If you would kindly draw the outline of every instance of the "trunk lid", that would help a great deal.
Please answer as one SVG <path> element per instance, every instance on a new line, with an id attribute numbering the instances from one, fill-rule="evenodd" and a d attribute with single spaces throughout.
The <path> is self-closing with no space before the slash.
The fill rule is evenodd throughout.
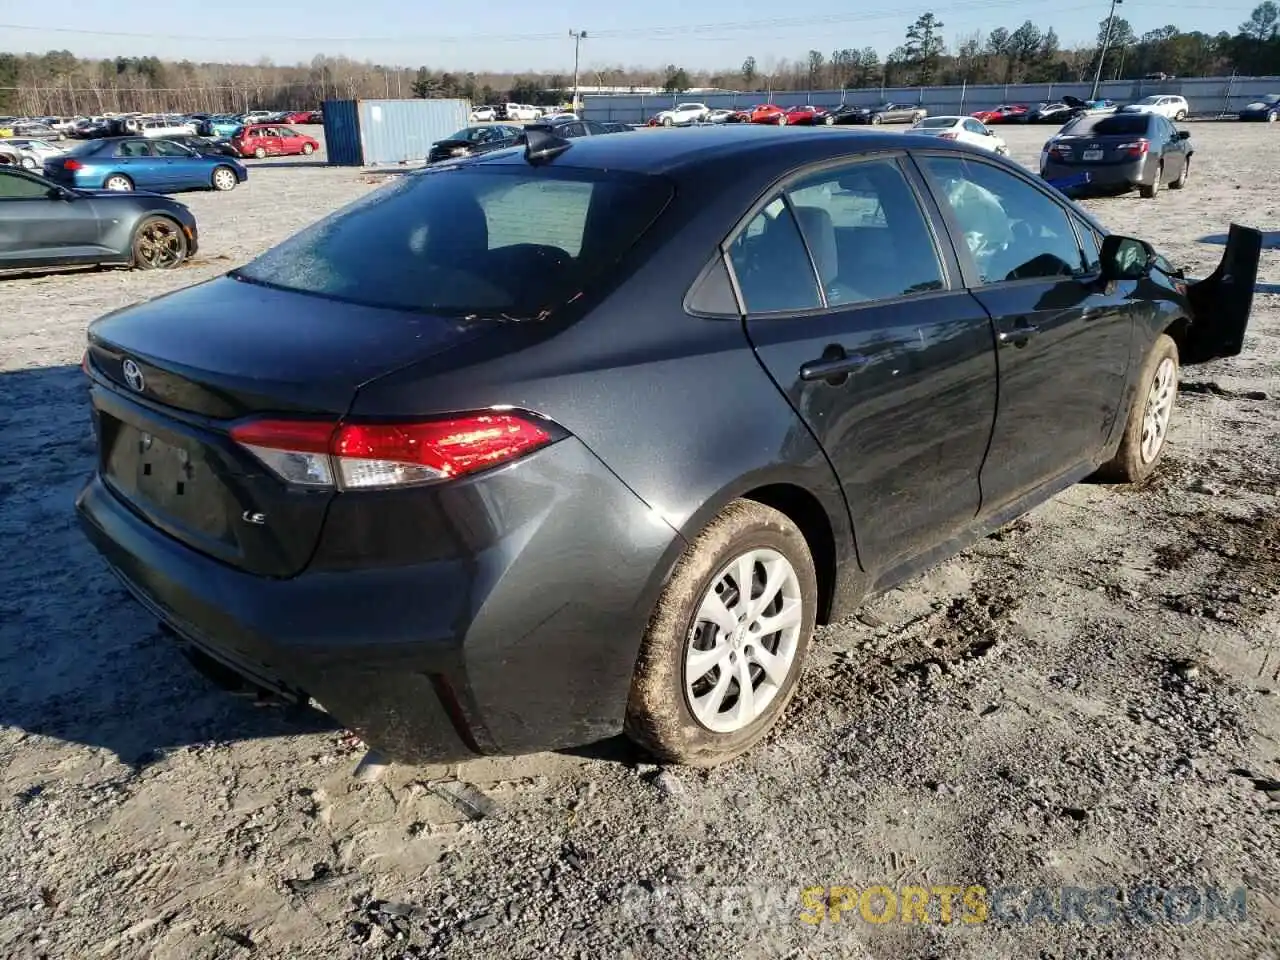
<path id="1" fill-rule="evenodd" d="M 477 338 L 496 325 L 350 304 L 224 277 L 104 316 L 89 327 L 87 359 L 94 381 L 91 394 L 101 476 L 113 493 L 149 522 L 192 548 L 238 568 L 264 576 L 287 577 L 300 573 L 315 550 L 333 490 L 288 487 L 227 435 L 231 422 L 252 414 L 281 414 L 336 421 L 347 412 L 361 384 Z"/>

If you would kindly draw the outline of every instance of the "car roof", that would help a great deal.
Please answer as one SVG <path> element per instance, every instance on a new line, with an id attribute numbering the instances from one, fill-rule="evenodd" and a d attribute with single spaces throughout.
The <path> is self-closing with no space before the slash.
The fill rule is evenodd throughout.
<path id="1" fill-rule="evenodd" d="M 735 163 L 754 154 L 766 152 L 775 157 L 782 151 L 792 151 L 797 164 L 819 161 L 827 154 L 833 157 L 880 150 L 921 149 L 920 138 L 908 134 L 841 128 L 799 129 L 753 125 L 718 125 L 675 130 L 661 129 L 648 130 L 636 137 L 617 138 L 610 136 L 575 138 L 572 147 L 550 161 L 555 166 L 601 168 L 637 173 L 670 174 L 718 163 Z M 491 153 L 473 162 L 519 164 L 525 162 L 521 149 Z M 947 144 L 944 149 L 974 149 Z"/>

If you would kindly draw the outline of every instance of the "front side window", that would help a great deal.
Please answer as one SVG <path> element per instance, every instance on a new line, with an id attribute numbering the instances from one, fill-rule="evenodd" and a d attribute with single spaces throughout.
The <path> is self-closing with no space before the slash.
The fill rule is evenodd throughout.
<path id="1" fill-rule="evenodd" d="M 1083 272 L 1082 255 L 1066 211 L 1052 199 L 1012 174 L 986 163 L 959 157 L 926 156 L 920 159 L 938 186 L 941 201 L 950 207 L 983 284 L 1038 278 L 1073 277 Z"/>
<path id="2" fill-rule="evenodd" d="M 232 274 L 281 288 L 375 306 L 456 315 L 478 314 L 529 317 L 560 305 L 603 276 L 660 214 L 672 196 L 672 184 L 660 177 L 571 169 L 548 171 L 520 168 L 452 171 L 411 175 L 381 188 L 297 234 Z"/>
<path id="3" fill-rule="evenodd" d="M 1075 223 L 1083 254 L 1085 272 L 1091 274 L 1101 271 L 1100 254 L 1100 241 L 1097 234 L 1093 228 L 1076 217 Z"/>
<path id="4" fill-rule="evenodd" d="M 895 160 L 877 160 L 856 163 L 809 177 L 787 190 L 821 279 L 828 304 L 834 306 L 891 298 L 939 289 L 944 286 L 942 269 L 927 221 L 905 176 Z"/>
<path id="5" fill-rule="evenodd" d="M 153 146 L 156 155 L 164 157 L 175 158 L 186 158 L 192 155 L 191 151 L 177 143 L 168 141 L 157 141 Z"/>
<path id="6" fill-rule="evenodd" d="M 0 199 L 44 199 L 48 197 L 50 188 L 46 184 L 23 175 L 15 171 L 0 170 Z"/>
<path id="7" fill-rule="evenodd" d="M 964 123 L 964 128 L 968 131 L 972 133 L 985 136 L 988 132 L 982 124 L 973 119 L 967 119 Z"/>

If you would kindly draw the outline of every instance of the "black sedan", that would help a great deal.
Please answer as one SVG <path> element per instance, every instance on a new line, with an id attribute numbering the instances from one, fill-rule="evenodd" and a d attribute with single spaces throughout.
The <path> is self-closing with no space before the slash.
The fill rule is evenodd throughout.
<path id="1" fill-rule="evenodd" d="M 523 129 L 519 126 L 499 124 L 488 124 L 467 127 L 432 145 L 428 155 L 428 162 L 436 162 L 452 158 L 470 156 L 505 148 L 515 145 L 523 135 Z"/>
<path id="2" fill-rule="evenodd" d="M 1270 123 L 1280 121 L 1280 94 L 1267 94 L 1249 103 L 1238 112 L 1238 119 L 1242 121 L 1258 121 Z"/>
<path id="3" fill-rule="evenodd" d="M 35 174 L 9 167 L 0 167 L 0 271 L 26 270 L 95 265 L 130 265 L 143 269 L 163 269 L 177 267 L 197 251 L 197 221 L 184 204 L 156 194 L 77 189 L 58 185 Z"/>
<path id="4" fill-rule="evenodd" d="M 915 123 L 929 115 L 927 110 L 918 104 L 891 102 L 885 102 L 878 105 L 863 107 L 848 105 L 843 105 L 831 111 L 837 124 Z"/>
<path id="5" fill-rule="evenodd" d="M 1041 175 L 1046 179 L 1066 179 L 1088 172 L 1088 190 L 1125 192 L 1137 188 L 1144 198 L 1156 197 L 1165 183 L 1172 189 L 1183 189 L 1189 177 L 1194 148 L 1188 131 L 1179 131 L 1169 119 L 1155 113 L 1117 113 L 1079 117 L 1068 124 L 1045 145 L 1041 163 Z"/>
<path id="6" fill-rule="evenodd" d="M 1021 122 L 1032 124 L 1055 124 L 1060 126 L 1085 113 L 1088 109 L 1087 103 L 1077 98 L 1068 96 L 1059 101 L 1040 102 L 1023 116 Z"/>
<path id="7" fill-rule="evenodd" d="M 240 154 L 231 144 L 228 140 L 190 134 L 165 137 L 168 141 L 178 143 L 199 154 L 206 156 L 222 156 L 239 158 Z"/>
<path id="8" fill-rule="evenodd" d="M 415 762 L 566 747 L 626 732 L 665 760 L 709 766 L 746 751 L 776 723 L 794 694 L 814 624 L 832 622 L 1088 475 L 1140 482 L 1161 463 L 1182 363 L 1238 355 L 1250 314 L 1262 234 L 1233 225 L 1219 273 L 1190 285 L 1143 241 L 1116 235 L 1013 161 L 936 138 L 739 126 L 567 139 L 530 128 L 528 145 L 411 173 L 218 279 L 125 308 L 90 325 L 85 363 L 99 444 L 96 470 L 76 501 L 83 528 L 124 583 L 213 676 L 235 671 L 261 688 L 300 702 L 312 697 L 389 759 Z"/>

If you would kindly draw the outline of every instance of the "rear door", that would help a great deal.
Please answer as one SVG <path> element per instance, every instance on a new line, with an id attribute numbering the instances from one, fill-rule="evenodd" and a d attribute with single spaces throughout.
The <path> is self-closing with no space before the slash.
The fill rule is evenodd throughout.
<path id="1" fill-rule="evenodd" d="M 1151 133 L 1153 140 L 1153 147 L 1159 145 L 1163 166 L 1163 179 L 1165 183 L 1171 182 L 1179 177 L 1186 165 L 1186 156 L 1185 141 L 1180 138 L 1178 130 L 1171 121 L 1162 116 L 1153 116 L 1153 129 Z"/>
<path id="2" fill-rule="evenodd" d="M 854 522 L 860 560 L 867 571 L 882 573 L 938 544 L 972 520 L 979 506 L 978 474 L 989 441 L 996 403 L 996 364 L 991 322 L 981 305 L 963 289 L 951 245 L 937 230 L 937 216 L 904 155 L 884 155 L 824 167 L 793 179 L 755 211 L 727 247 L 743 302 L 748 336 L 765 368 L 823 447 L 843 487 Z"/>
<path id="3" fill-rule="evenodd" d="M 0 168 L 0 269 L 12 269 L 45 265 L 62 262 L 93 262 L 102 256 L 101 227 L 93 202 L 85 195 L 69 200 L 51 194 L 52 184 L 19 170 Z"/>
<path id="4" fill-rule="evenodd" d="M 1000 402 L 991 446 L 982 469 L 983 513 L 995 511 L 1043 484 L 1096 461 L 1115 423 L 1127 382 L 1135 311 L 1142 309 L 1142 300 L 1129 301 L 1138 284 L 1130 280 L 1107 291 L 1097 263 L 1096 238 L 1084 238 L 1090 249 L 1087 259 L 1077 229 L 1084 222 L 1032 179 L 993 159 L 920 151 L 916 155 L 952 225 L 952 235 L 965 239 L 960 251 L 967 284 L 994 320 L 998 350 Z"/>
<path id="5" fill-rule="evenodd" d="M 287 127 L 276 128 L 280 138 L 280 153 L 288 155 L 302 153 L 302 148 L 305 138 L 295 131 Z"/>

